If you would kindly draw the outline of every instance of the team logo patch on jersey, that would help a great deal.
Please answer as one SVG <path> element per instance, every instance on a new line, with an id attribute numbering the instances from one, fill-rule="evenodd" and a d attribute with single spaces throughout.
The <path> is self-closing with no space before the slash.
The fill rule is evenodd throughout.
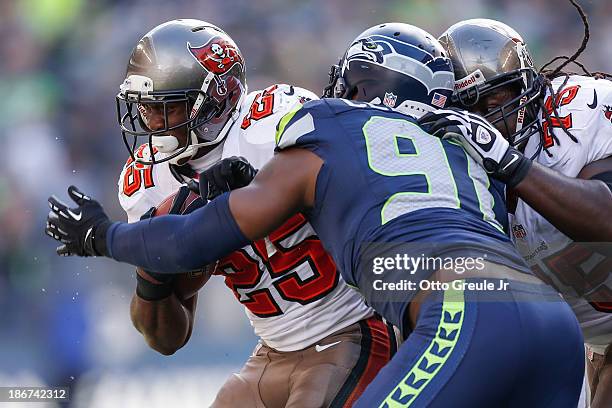
<path id="1" fill-rule="evenodd" d="M 518 239 L 522 239 L 526 237 L 527 233 L 522 224 L 516 224 L 518 225 L 513 225 L 512 228 L 513 235 Z"/>
<path id="2" fill-rule="evenodd" d="M 604 110 L 603 110 L 605 118 L 610 121 L 611 121 L 612 124 L 612 106 L 606 105 L 604 105 Z"/>
<path id="3" fill-rule="evenodd" d="M 384 105 L 389 107 L 390 108 L 394 108 L 396 104 L 397 100 L 397 95 L 393 94 L 394 93 L 385 92 L 385 97 L 384 95 L 383 103 Z"/>

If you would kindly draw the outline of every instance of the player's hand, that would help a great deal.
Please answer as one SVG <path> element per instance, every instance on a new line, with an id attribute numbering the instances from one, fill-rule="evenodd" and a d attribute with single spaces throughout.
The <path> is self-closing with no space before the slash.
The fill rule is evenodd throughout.
<path id="1" fill-rule="evenodd" d="M 111 223 L 100 204 L 83 193 L 74 186 L 70 186 L 67 191 L 71 199 L 77 204 L 77 208 L 70 208 L 54 196 L 49 197 L 48 202 L 51 209 L 48 216 L 45 230 L 46 234 L 63 244 L 57 247 L 56 252 L 62 256 L 104 256 L 108 255 L 106 247 L 106 233 Z"/>
<path id="2" fill-rule="evenodd" d="M 233 157 L 224 159 L 201 173 L 199 177 L 200 195 L 207 200 L 211 200 L 224 192 L 243 187 L 248 185 L 256 175 L 257 171 L 244 157 Z"/>
<path id="3" fill-rule="evenodd" d="M 418 120 L 419 125 L 430 134 L 446 139 L 451 139 L 460 143 L 469 155 L 480 164 L 491 176 L 500 180 L 510 187 L 515 187 L 526 176 L 532 161 L 525 157 L 522 153 L 510 146 L 508 142 L 497 129 L 482 117 L 470 112 L 453 108 L 447 108 L 428 113 Z"/>

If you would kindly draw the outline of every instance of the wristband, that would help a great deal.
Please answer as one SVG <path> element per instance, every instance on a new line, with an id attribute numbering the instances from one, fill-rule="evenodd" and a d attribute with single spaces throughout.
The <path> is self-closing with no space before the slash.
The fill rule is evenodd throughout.
<path id="1" fill-rule="evenodd" d="M 144 300 L 151 301 L 156 301 L 164 299 L 170 296 L 173 292 L 174 280 L 174 276 L 170 275 L 165 275 L 172 278 L 164 282 L 160 283 L 154 283 L 144 277 L 137 271 L 136 277 L 137 279 L 136 294 Z M 149 273 L 145 271 L 145 273 Z"/>
<path id="2" fill-rule="evenodd" d="M 93 243 L 93 249 L 95 253 L 99 256 L 104 256 L 108 257 L 109 253 L 107 247 L 106 236 L 108 230 L 113 222 L 108 221 L 104 221 L 95 227 L 93 231 L 93 235 L 92 239 Z"/>

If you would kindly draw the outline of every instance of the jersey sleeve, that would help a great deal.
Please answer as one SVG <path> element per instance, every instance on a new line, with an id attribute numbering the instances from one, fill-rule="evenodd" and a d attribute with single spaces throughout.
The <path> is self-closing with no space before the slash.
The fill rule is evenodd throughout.
<path id="1" fill-rule="evenodd" d="M 293 96 L 294 102 L 299 102 L 303 104 L 309 101 L 314 100 L 319 100 L 318 96 L 312 92 L 306 89 L 296 86 L 282 84 L 278 86 L 280 90 L 281 89 L 285 95 L 289 97 Z"/>
<path id="2" fill-rule="evenodd" d="M 128 158 L 121 172 L 117 182 L 119 203 L 127 215 L 128 222 L 132 222 L 139 221 L 140 217 L 152 207 L 156 206 L 167 197 L 179 188 L 181 184 L 172 176 L 167 163 L 161 163 L 154 165 L 145 165 L 135 162 L 132 158 Z M 142 147 L 147 145 L 143 145 L 137 150 L 136 155 L 140 154 Z"/>
<path id="3" fill-rule="evenodd" d="M 239 126 L 234 126 L 230 131 L 224 143 L 222 157 L 241 156 L 246 157 L 255 168 L 262 168 L 274 155 L 276 127 L 280 119 L 296 105 L 302 104 L 314 99 L 318 99 L 314 93 L 299 87 L 281 84 L 277 84 L 262 90 L 251 92 L 247 97 L 238 120 Z"/>
<path id="4" fill-rule="evenodd" d="M 612 104 L 612 82 L 610 81 L 581 76 L 571 76 L 566 86 L 562 90 L 558 90 L 564 80 L 563 76 L 552 81 L 558 101 L 557 108 L 558 116 L 552 117 L 550 124 L 542 118 L 542 127 L 544 151 L 539 152 L 537 161 L 570 177 L 576 177 L 585 166 L 595 161 L 608 157 L 612 155 L 612 109 L 608 109 Z M 536 150 L 538 138 L 532 137 L 529 141 L 525 152 L 528 156 Z M 545 96 L 543 109 L 548 110 L 552 115 L 552 97 L 548 91 Z M 573 137 L 568 136 L 561 128 L 561 124 L 566 127 Z"/>
<path id="5" fill-rule="evenodd" d="M 264 132 L 269 122 L 277 123 L 279 117 L 292 108 L 293 105 L 299 103 L 303 104 L 311 100 L 319 99 L 315 94 L 305 89 L 291 85 L 281 84 L 275 84 L 265 89 L 251 92 L 247 97 L 245 103 L 245 107 L 242 111 L 240 119 L 240 128 L 243 132 L 256 133 L 260 133 Z"/>
<path id="6" fill-rule="evenodd" d="M 118 191 L 117 193 L 119 202 L 126 214 L 128 223 L 134 222 L 139 220 L 141 215 L 153 206 L 157 204 L 150 193 L 145 193 L 146 190 L 139 188 L 133 191 L 129 189 L 129 183 L 133 181 L 135 177 L 133 174 L 135 170 L 132 163 L 124 166 L 117 182 Z"/>
<path id="7" fill-rule="evenodd" d="M 595 121 L 597 123 L 593 126 L 589 126 L 591 135 L 590 136 L 590 143 L 587 143 L 589 147 L 586 158 L 587 163 L 589 163 L 612 156 L 612 82 L 606 81 L 607 86 L 610 90 L 606 95 L 604 101 Z M 602 82 L 606 80 L 598 80 Z"/>
<path id="8" fill-rule="evenodd" d="M 323 126 L 322 121 L 331 115 L 324 100 L 309 101 L 303 105 L 298 103 L 287 113 L 282 117 L 277 125 L 275 140 L 276 142 L 276 152 L 291 147 L 300 147 L 315 151 L 320 147 L 319 145 L 322 140 L 323 132 L 321 132 Z"/>
<path id="9" fill-rule="evenodd" d="M 569 104 L 563 113 L 565 118 L 569 117 L 571 126 L 569 131 L 573 133 L 578 141 L 577 143 L 568 140 L 562 131 L 557 130 L 558 137 L 562 140 L 560 150 L 566 150 L 565 160 L 569 163 L 565 165 L 578 174 L 583 167 L 595 161 L 603 159 L 612 155 L 612 82 L 605 80 L 595 80 L 589 78 L 578 92 L 578 96 Z M 599 105 L 594 109 L 588 105 L 593 99 L 595 94 L 600 98 Z"/>

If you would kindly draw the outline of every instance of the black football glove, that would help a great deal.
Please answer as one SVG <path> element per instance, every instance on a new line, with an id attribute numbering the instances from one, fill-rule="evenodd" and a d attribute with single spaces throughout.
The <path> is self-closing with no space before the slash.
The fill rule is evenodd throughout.
<path id="1" fill-rule="evenodd" d="M 257 172 L 245 158 L 236 156 L 224 159 L 214 165 L 210 168 L 199 174 L 200 196 L 210 201 L 222 193 L 246 186 L 250 183 L 255 176 Z"/>
<path id="2" fill-rule="evenodd" d="M 56 250 L 57 254 L 63 256 L 108 256 L 106 245 L 106 233 L 111 223 L 100 204 L 80 191 L 74 186 L 69 186 L 68 191 L 69 197 L 79 206 L 75 208 L 70 208 L 54 196 L 49 197 L 48 202 L 51 209 L 48 215 L 45 232 L 49 236 L 62 243 Z"/>
<path id="3" fill-rule="evenodd" d="M 447 108 L 428 113 L 418 120 L 419 125 L 430 134 L 446 139 L 451 139 L 457 141 L 473 159 L 483 166 L 487 173 L 511 187 L 515 186 L 523 180 L 527 174 L 532 162 L 516 149 L 510 146 L 508 142 L 497 129 L 482 117 L 464 110 L 453 108 Z"/>

